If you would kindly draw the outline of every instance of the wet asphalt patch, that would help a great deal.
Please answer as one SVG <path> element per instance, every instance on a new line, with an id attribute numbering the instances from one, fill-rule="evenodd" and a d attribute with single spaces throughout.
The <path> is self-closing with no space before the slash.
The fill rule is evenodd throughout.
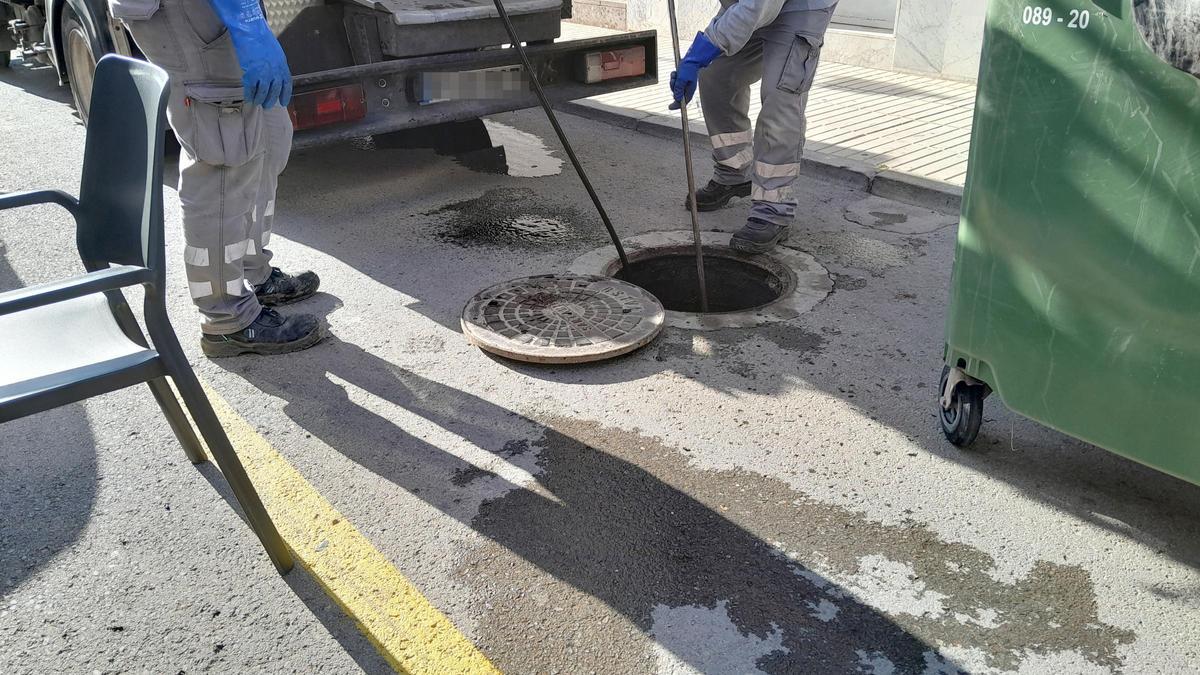
<path id="1" fill-rule="evenodd" d="M 806 234 L 804 249 L 823 263 L 867 272 L 871 277 L 882 278 L 888 270 L 908 265 L 915 258 L 925 255 L 922 249 L 928 244 L 927 240 L 916 237 L 907 237 L 898 245 L 870 237 L 866 237 L 850 231 L 814 231 Z"/>
<path id="2" fill-rule="evenodd" d="M 479 480 L 497 477 L 497 473 L 475 466 L 470 466 L 456 469 L 452 474 L 450 480 L 452 484 L 458 487 L 465 487 Z"/>
<path id="3" fill-rule="evenodd" d="M 844 211 L 844 217 L 847 221 L 873 229 L 900 234 L 920 234 L 929 233 L 957 224 L 959 219 L 958 213 L 946 213 L 912 205 L 900 203 L 872 195 L 848 205 Z"/>
<path id="4" fill-rule="evenodd" d="M 538 178 L 561 174 L 563 161 L 538 136 L 492 120 L 469 120 L 462 122 L 453 122 L 353 139 L 349 144 L 359 151 L 429 151 L 478 173 L 501 174 L 519 178 Z"/>
<path id="5" fill-rule="evenodd" d="M 516 489 L 484 503 L 471 525 L 491 541 L 468 558 L 458 573 L 488 608 L 477 631 L 478 643 L 502 669 L 514 672 L 640 672 L 649 669 L 647 659 L 706 672 L 730 668 L 730 644 L 743 648 L 742 673 L 756 668 L 772 673 L 854 672 L 871 663 L 909 674 L 934 666 L 944 672 L 966 671 L 970 666 L 1013 670 L 1028 656 L 1071 652 L 1102 668 L 1121 668 L 1120 648 L 1133 640 L 1133 633 L 1105 624 L 1098 616 L 1093 581 L 1085 569 L 1042 560 L 1013 583 L 994 579 L 994 559 L 972 546 L 942 541 L 923 524 L 902 518 L 898 525 L 882 525 L 849 510 L 811 500 L 780 481 L 744 471 L 707 471 L 690 465 L 685 453 L 639 433 L 567 419 L 555 419 L 537 442 L 540 489 Z M 953 661 L 956 647 L 974 652 L 972 666 Z M 671 627 L 682 619 L 690 625 L 686 632 Z"/>
<path id="6" fill-rule="evenodd" d="M 867 283 L 866 279 L 851 275 L 839 273 L 831 273 L 831 277 L 834 282 L 834 286 L 835 290 L 843 290 L 848 291 L 859 290 L 866 287 Z"/>
<path id="7" fill-rule="evenodd" d="M 827 341 L 823 336 L 813 333 L 793 323 L 777 323 L 760 326 L 753 329 L 729 329 L 701 332 L 673 329 L 665 330 L 656 342 L 655 361 L 664 362 L 673 360 L 704 361 L 708 367 L 716 367 L 747 379 L 756 380 L 761 372 L 772 378 L 781 375 L 775 362 L 767 359 L 764 351 L 769 343 L 795 357 L 814 356 L 820 353 Z"/>
<path id="8" fill-rule="evenodd" d="M 546 247 L 573 242 L 589 242 L 604 238 L 601 233 L 582 230 L 573 224 L 581 219 L 578 212 L 568 207 L 553 204 L 532 190 L 524 188 L 497 188 L 485 192 L 482 196 L 449 204 L 427 214 L 449 216 L 439 225 L 434 233 L 441 241 L 463 247 L 484 246 L 515 248 Z"/>

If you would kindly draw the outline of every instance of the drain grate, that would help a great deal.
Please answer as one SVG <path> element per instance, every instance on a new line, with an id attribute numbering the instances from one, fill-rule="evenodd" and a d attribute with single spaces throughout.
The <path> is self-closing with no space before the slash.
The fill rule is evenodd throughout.
<path id="1" fill-rule="evenodd" d="M 665 316 L 664 308 L 653 295 L 634 285 L 607 276 L 556 274 L 515 279 L 484 289 L 468 302 L 462 314 L 462 328 L 468 339 L 481 349 L 516 360 L 540 363 L 581 363 L 612 358 L 632 351 L 650 342 L 662 328 Z"/>

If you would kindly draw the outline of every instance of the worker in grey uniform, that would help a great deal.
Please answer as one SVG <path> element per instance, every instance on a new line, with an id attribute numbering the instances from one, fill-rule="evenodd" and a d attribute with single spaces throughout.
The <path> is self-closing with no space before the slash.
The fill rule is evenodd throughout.
<path id="1" fill-rule="evenodd" d="M 674 110 L 690 101 L 699 83 L 701 103 L 713 149 L 714 177 L 695 194 L 698 211 L 711 211 L 726 205 L 734 197 L 751 197 L 752 204 L 746 224 L 732 236 L 731 247 L 754 254 L 768 251 L 787 237 L 796 211 L 795 183 L 798 177 L 806 126 L 805 110 L 821 49 L 837 0 L 721 0 L 722 8 L 704 32 L 699 33 L 671 79 Z M 751 85 L 761 79 L 761 110 L 752 134 L 749 114 Z"/>
<path id="2" fill-rule="evenodd" d="M 273 266 L 269 244 L 274 216 L 277 180 L 287 162 L 292 142 L 292 124 L 286 107 L 291 95 L 291 74 L 282 49 L 268 25 L 258 0 L 108 0 L 111 15 L 122 22 L 148 60 L 169 72 L 171 86 L 167 117 L 182 147 L 178 187 L 185 238 L 184 261 L 190 294 L 202 315 L 202 351 L 212 358 L 246 353 L 279 354 L 305 348 L 319 342 L 323 335 L 319 320 L 310 314 L 282 315 L 271 307 L 305 299 L 316 292 L 320 281 L 312 271 L 292 276 Z"/>

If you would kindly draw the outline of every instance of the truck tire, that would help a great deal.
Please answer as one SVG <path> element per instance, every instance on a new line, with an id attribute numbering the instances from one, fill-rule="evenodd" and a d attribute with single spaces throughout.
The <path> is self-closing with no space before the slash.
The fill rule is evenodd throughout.
<path id="1" fill-rule="evenodd" d="M 103 55 L 103 51 L 85 28 L 72 8 L 68 5 L 63 9 L 62 34 L 61 35 L 65 60 L 65 68 L 76 111 L 82 122 L 86 127 L 97 60 Z"/>

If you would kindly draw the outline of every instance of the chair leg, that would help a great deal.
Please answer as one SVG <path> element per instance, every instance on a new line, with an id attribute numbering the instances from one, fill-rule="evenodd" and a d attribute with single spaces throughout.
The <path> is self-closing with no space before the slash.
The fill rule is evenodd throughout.
<path id="1" fill-rule="evenodd" d="M 165 378 L 157 378 L 147 382 L 157 402 L 168 421 L 175 435 L 183 447 L 186 456 L 194 464 L 200 464 L 208 461 L 203 448 L 169 384 Z"/>
<path id="2" fill-rule="evenodd" d="M 209 401 L 176 342 L 172 345 L 158 344 L 161 354 L 186 406 L 248 519 L 252 529 L 258 537 L 280 574 L 286 574 L 293 567 L 293 558 L 269 515 L 238 457 Z"/>

